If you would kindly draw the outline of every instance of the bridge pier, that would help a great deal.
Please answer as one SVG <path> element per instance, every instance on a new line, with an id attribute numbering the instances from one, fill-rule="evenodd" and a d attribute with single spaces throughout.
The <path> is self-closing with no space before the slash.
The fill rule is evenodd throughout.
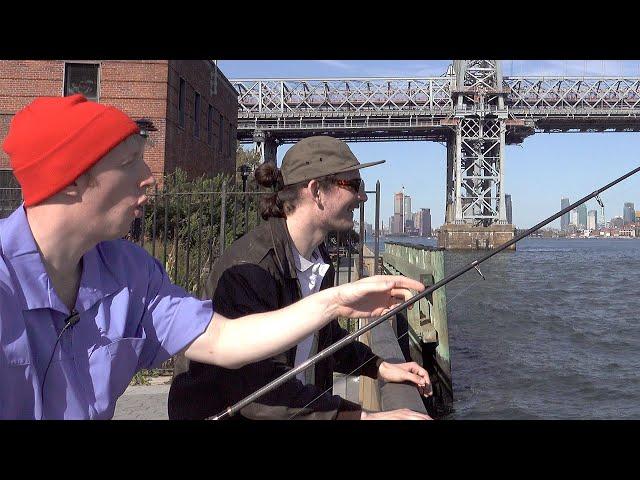
<path id="1" fill-rule="evenodd" d="M 491 248 L 512 238 L 514 234 L 513 226 L 507 224 L 504 184 L 504 168 L 506 125 L 508 113 L 503 96 L 501 66 L 497 60 L 462 60 L 454 62 L 455 84 L 452 94 L 454 113 L 450 123 L 451 130 L 447 142 L 447 192 L 445 212 L 445 223 L 439 236 L 439 246 L 448 249 L 482 249 Z"/>
<path id="2" fill-rule="evenodd" d="M 255 146 L 255 150 L 260 153 L 261 159 L 261 163 L 270 162 L 277 164 L 277 153 L 278 141 L 270 132 L 266 132 L 263 130 L 254 130 L 253 139 Z"/>
<path id="3" fill-rule="evenodd" d="M 457 224 L 447 223 L 442 226 L 438 235 L 438 246 L 450 250 L 490 250 L 514 238 L 515 234 L 515 228 L 510 224 L 500 224 L 496 223 L 487 227 L 469 225 L 467 224 Z M 517 248 L 515 244 L 508 248 L 513 251 Z"/>

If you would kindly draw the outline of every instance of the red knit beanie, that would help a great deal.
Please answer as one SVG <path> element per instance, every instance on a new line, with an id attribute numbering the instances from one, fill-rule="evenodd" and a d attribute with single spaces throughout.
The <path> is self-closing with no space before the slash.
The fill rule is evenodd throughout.
<path id="1" fill-rule="evenodd" d="M 16 177 L 22 188 L 25 206 L 35 205 L 63 189 L 74 181 L 116 146 L 132 134 L 140 132 L 134 121 L 118 109 L 86 100 L 84 96 L 79 94 L 66 97 L 39 97 L 15 115 L 2 148 L 10 156 L 10 163 Z"/>

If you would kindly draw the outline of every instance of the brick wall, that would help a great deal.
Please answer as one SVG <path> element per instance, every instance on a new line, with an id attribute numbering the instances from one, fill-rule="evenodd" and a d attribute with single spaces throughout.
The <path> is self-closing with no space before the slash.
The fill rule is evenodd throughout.
<path id="1" fill-rule="evenodd" d="M 149 118 L 158 130 L 149 134 L 143 157 L 156 178 L 160 180 L 165 170 L 166 102 L 167 92 L 168 60 L 156 61 L 101 61 L 99 102 L 114 106 L 126 113 L 134 119 Z"/>
<path id="2" fill-rule="evenodd" d="M 166 153 L 166 171 L 170 172 L 179 167 L 193 176 L 223 173 L 233 174 L 235 167 L 235 131 L 237 123 L 237 94 L 222 73 L 218 70 L 217 90 L 215 94 L 211 91 L 211 80 L 215 68 L 211 62 L 200 60 L 171 60 L 169 64 L 169 86 L 168 91 Z M 185 79 L 185 120 L 184 127 L 179 126 L 179 92 L 180 78 Z M 194 106 L 196 91 L 200 96 L 200 119 L 199 138 L 195 136 Z M 213 107 L 212 132 L 212 142 L 208 144 L 207 120 L 209 104 Z M 222 152 L 220 150 L 220 113 L 222 114 L 223 128 Z M 233 145 L 230 152 L 229 139 L 230 129 L 234 139 Z"/>
<path id="3" fill-rule="evenodd" d="M 98 102 L 117 107 L 135 119 L 146 118 L 151 119 L 158 130 L 150 133 L 145 151 L 145 160 L 157 179 L 179 166 L 193 176 L 223 172 L 233 174 L 235 167 L 235 140 L 237 121 L 237 94 L 223 74 L 218 70 L 217 93 L 211 96 L 211 77 L 215 68 L 211 62 L 202 60 L 148 60 L 130 61 L 94 60 L 86 63 L 100 63 Z M 63 96 L 65 62 L 61 60 L 44 61 L 0 61 L 0 139 L 5 139 L 13 115 L 38 96 Z M 186 81 L 185 127 L 178 127 L 178 94 L 180 76 Z M 194 103 L 195 91 L 201 95 L 200 121 L 200 138 L 194 137 Z M 207 125 L 208 105 L 214 107 L 212 143 L 208 144 Z M 8 157 L 0 149 L 0 169 L 9 168 Z M 223 121 L 223 139 L 220 143 L 220 113 Z"/>
<path id="4" fill-rule="evenodd" d="M 62 83 L 64 63 L 60 61 L 10 61 L 0 60 L 0 142 L 4 141 L 14 114 L 39 96 L 53 96 L 62 95 Z M 0 149 L 0 169 L 9 168 L 8 158 L 2 149 Z"/>
<path id="5" fill-rule="evenodd" d="M 159 130 L 150 134 L 145 151 L 145 159 L 156 177 L 162 176 L 164 168 L 167 80 L 167 60 L 153 61 L 97 61 L 100 65 L 99 103 L 117 107 L 135 119 L 144 117 L 152 120 Z M 38 96 L 62 96 L 64 87 L 64 61 L 58 60 L 49 61 L 0 61 L 0 139 L 5 139 L 13 115 Z M 9 163 L 6 154 L 0 150 L 0 169 L 9 168 Z"/>

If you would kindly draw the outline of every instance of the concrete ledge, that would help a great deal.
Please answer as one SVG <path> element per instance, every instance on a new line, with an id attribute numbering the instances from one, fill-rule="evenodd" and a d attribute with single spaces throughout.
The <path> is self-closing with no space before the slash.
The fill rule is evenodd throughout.
<path id="1" fill-rule="evenodd" d="M 380 409 L 384 411 L 406 408 L 423 413 L 427 413 L 425 406 L 415 386 L 395 383 L 387 383 L 381 380 L 377 380 L 377 384 L 379 388 Z M 386 321 L 371 330 L 371 347 L 374 353 L 391 363 L 402 363 L 406 362 L 390 322 Z"/>
<path id="2" fill-rule="evenodd" d="M 455 224 L 447 223 L 442 226 L 438 238 L 438 246 L 450 250 L 490 250 L 514 238 L 515 234 L 515 228 L 510 224 L 495 224 L 488 227 L 476 227 L 465 224 Z M 515 251 L 515 244 L 508 248 Z"/>

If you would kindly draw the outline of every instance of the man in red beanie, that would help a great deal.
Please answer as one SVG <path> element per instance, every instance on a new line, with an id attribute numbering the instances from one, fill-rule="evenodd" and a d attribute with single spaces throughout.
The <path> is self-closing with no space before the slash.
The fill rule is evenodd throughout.
<path id="1" fill-rule="evenodd" d="M 141 207 L 146 201 L 145 190 L 155 183 L 143 159 L 144 141 L 136 124 L 122 111 L 75 96 L 37 99 L 15 115 L 3 146 L 24 194 L 24 203 L 0 224 L 0 419 L 107 419 L 113 416 L 116 401 L 139 369 L 152 368 L 182 350 L 189 359 L 234 368 L 265 358 L 292 346 L 337 316 L 360 317 L 377 316 L 424 286 L 404 277 L 373 277 L 320 292 L 279 311 L 250 315 L 231 321 L 213 311 L 211 301 L 200 301 L 171 283 L 161 264 L 143 249 L 120 238 L 126 234 L 133 219 L 141 215 Z"/>

